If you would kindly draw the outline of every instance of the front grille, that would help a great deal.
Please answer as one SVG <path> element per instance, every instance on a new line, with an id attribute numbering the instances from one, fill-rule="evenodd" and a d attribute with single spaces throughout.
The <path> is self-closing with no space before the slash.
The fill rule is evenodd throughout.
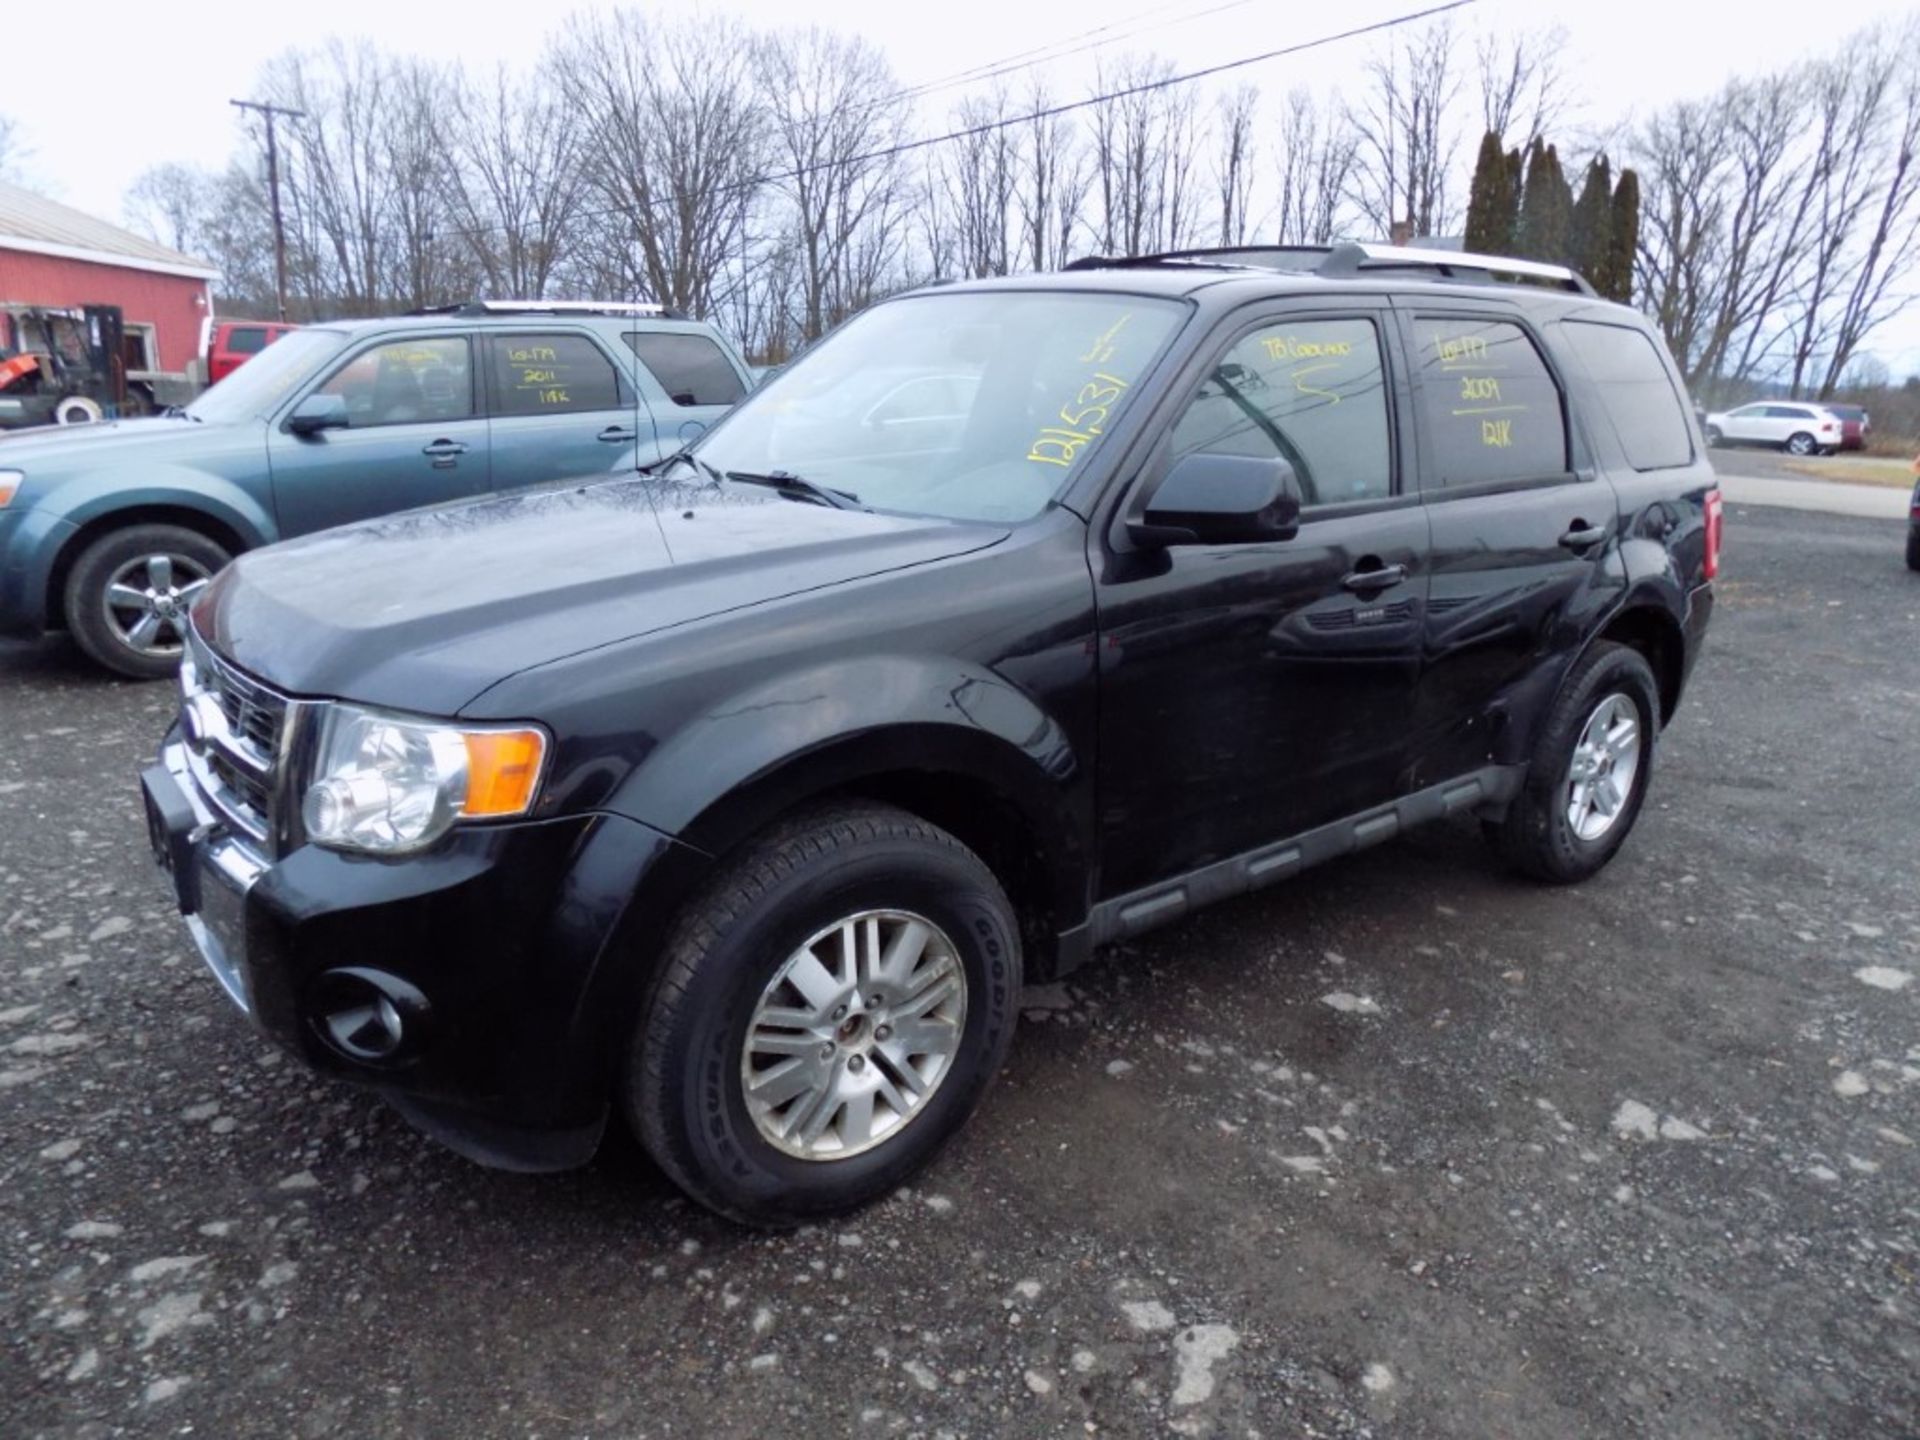
<path id="1" fill-rule="evenodd" d="M 273 801 L 289 707 L 288 699 L 216 655 L 197 632 L 190 631 L 188 663 L 181 676 L 187 709 L 198 710 L 197 724 L 188 724 L 192 772 L 210 804 L 237 828 L 270 846 L 273 829 Z M 208 700 L 218 715 L 209 714 Z"/>

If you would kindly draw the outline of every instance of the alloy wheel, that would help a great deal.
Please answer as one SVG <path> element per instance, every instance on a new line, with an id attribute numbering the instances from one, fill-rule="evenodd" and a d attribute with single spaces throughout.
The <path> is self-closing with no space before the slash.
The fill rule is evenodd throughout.
<path id="1" fill-rule="evenodd" d="M 817 932 L 788 958 L 765 988 L 749 1021 L 739 1069 L 747 1109 L 762 1139 L 789 1156 L 816 1161 L 844 1159 L 885 1142 L 916 1118 L 950 1072 L 964 1033 L 968 997 L 964 965 L 951 939 L 933 921 L 903 910 L 868 910 L 849 916 Z"/>
<path id="2" fill-rule="evenodd" d="M 1637 708 L 1628 696 L 1616 692 L 1602 699 L 1584 725 L 1570 764 L 1566 813 L 1569 826 L 1580 840 L 1593 843 L 1610 832 L 1626 810 L 1641 763 L 1642 749 L 1641 724 Z"/>
<path id="3" fill-rule="evenodd" d="M 114 572 L 104 592 L 103 603 L 108 623 L 117 641 L 142 656 L 162 657 L 179 655 L 183 649 L 187 614 L 212 577 L 204 567 L 184 555 L 160 553 L 133 558 Z"/>

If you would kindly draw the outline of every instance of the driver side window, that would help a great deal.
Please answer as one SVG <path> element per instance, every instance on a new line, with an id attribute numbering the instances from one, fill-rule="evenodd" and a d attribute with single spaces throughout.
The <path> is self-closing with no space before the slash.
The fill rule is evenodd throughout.
<path id="1" fill-rule="evenodd" d="M 1241 338 L 1222 355 L 1172 430 L 1172 460 L 1198 453 L 1284 458 L 1294 467 L 1305 504 L 1332 504 L 1388 497 L 1392 490 L 1392 464 L 1381 346 L 1374 324 L 1363 319 L 1314 319 L 1265 325 Z"/>
<path id="2" fill-rule="evenodd" d="M 398 424 L 447 421 L 474 416 L 470 343 L 465 337 L 427 337 L 388 342 L 361 352 L 333 374 L 315 393 L 339 396 L 345 400 L 351 429 Z"/>

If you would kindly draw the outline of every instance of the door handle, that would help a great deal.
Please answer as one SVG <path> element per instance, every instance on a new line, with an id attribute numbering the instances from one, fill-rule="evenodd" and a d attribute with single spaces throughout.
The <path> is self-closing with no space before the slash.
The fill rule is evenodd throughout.
<path id="1" fill-rule="evenodd" d="M 430 458 L 434 469 L 452 469 L 456 465 L 458 456 L 465 454 L 468 448 L 464 443 L 443 439 L 439 439 L 423 447 L 421 454 Z"/>
<path id="2" fill-rule="evenodd" d="M 637 431 L 617 425 L 610 425 L 599 432 L 597 439 L 602 442 L 611 443 L 631 443 L 638 439 Z"/>
<path id="3" fill-rule="evenodd" d="M 1606 538 L 1608 532 L 1605 526 L 1589 526 L 1584 520 L 1576 519 L 1571 528 L 1558 539 L 1560 545 L 1571 550 L 1582 550 L 1598 544 Z"/>
<path id="4" fill-rule="evenodd" d="M 1406 565 L 1397 563 L 1390 565 L 1379 565 L 1354 571 L 1344 576 L 1341 582 L 1342 586 L 1349 591 L 1362 592 L 1383 589 L 1399 583 L 1406 579 L 1408 571 Z"/>

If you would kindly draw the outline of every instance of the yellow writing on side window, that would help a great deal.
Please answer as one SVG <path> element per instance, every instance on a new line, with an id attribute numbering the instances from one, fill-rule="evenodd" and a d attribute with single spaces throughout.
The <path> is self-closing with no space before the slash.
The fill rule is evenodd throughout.
<path id="1" fill-rule="evenodd" d="M 1512 420 L 1481 420 L 1481 438 L 1483 446 L 1494 448 L 1509 448 L 1513 445 Z"/>
<path id="2" fill-rule="evenodd" d="M 1435 344 L 1442 364 L 1455 364 L 1464 361 L 1483 361 L 1489 358 L 1490 348 L 1485 338 L 1476 334 L 1456 337 L 1438 337 Z"/>
<path id="3" fill-rule="evenodd" d="M 557 361 L 557 353 L 554 348 L 547 346 L 512 347 L 508 352 L 509 360 L 516 364 L 533 364 Z"/>
<path id="4" fill-rule="evenodd" d="M 1262 343 L 1270 360 L 1337 358 L 1351 356 L 1353 343 L 1345 341 L 1322 341 L 1302 340 L 1291 335 L 1264 337 Z"/>
<path id="5" fill-rule="evenodd" d="M 1499 380 L 1491 377 L 1473 376 L 1461 376 L 1460 398 L 1467 401 L 1486 400 L 1500 401 L 1503 397 Z"/>

